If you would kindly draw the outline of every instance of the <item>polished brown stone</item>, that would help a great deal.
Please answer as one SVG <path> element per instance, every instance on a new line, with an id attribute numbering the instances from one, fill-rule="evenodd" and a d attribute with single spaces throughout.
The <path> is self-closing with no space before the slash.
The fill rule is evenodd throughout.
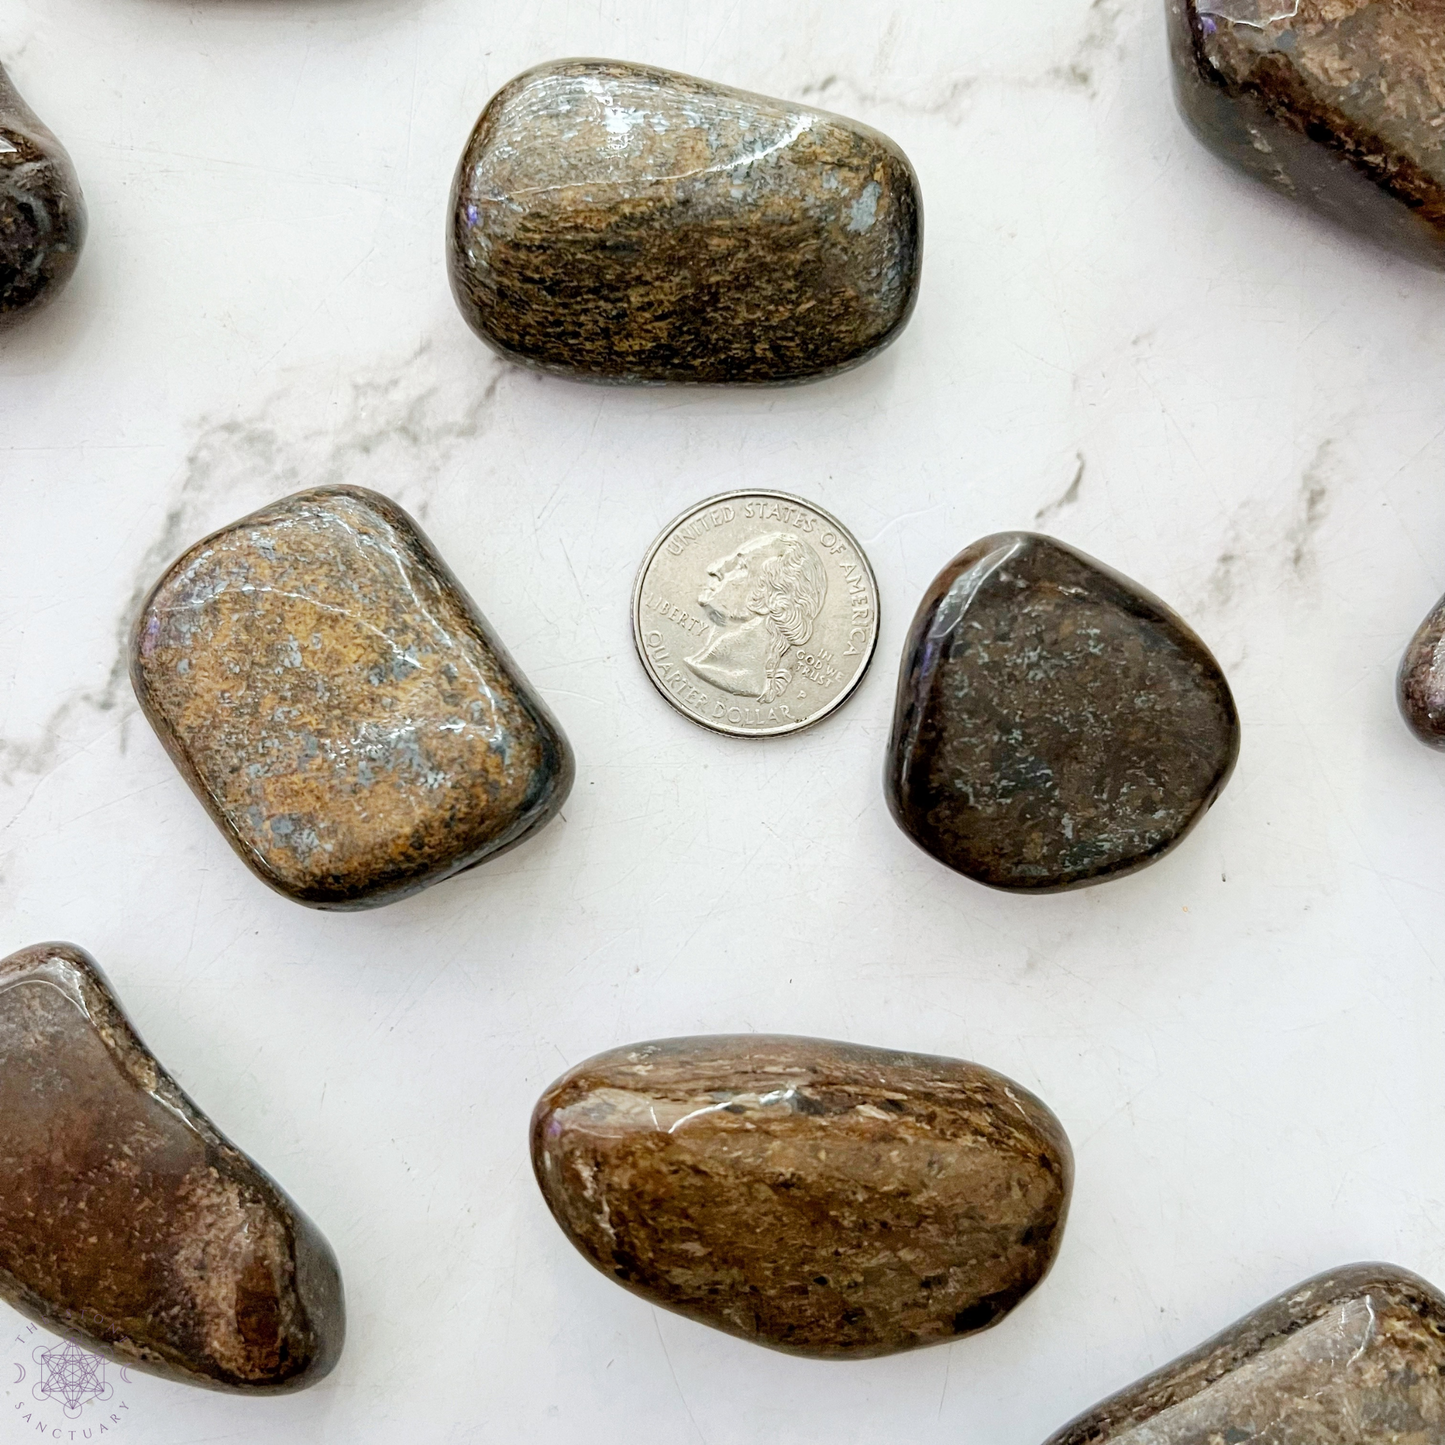
<path id="1" fill-rule="evenodd" d="M 1402 715 L 1417 737 L 1431 747 L 1445 749 L 1445 597 L 1426 618 L 1412 639 L 1402 659 L 1397 678 L 1397 698 Z"/>
<path id="2" fill-rule="evenodd" d="M 354 487 L 324 487 L 290 496 L 201 540 L 170 567 L 147 599 L 134 626 L 131 671 L 136 694 L 167 750 L 240 856 L 267 883 L 300 903 L 350 910 L 389 903 L 495 856 L 529 836 L 558 811 L 572 783 L 573 763 L 566 739 L 464 591 L 412 520 L 386 497 Z"/>
<path id="3" fill-rule="evenodd" d="M 1202 142 L 1228 162 L 1348 228 L 1420 263 L 1445 268 L 1445 38 L 1445 0 L 1168 0 L 1176 94 L 1182 113 Z"/>
<path id="4" fill-rule="evenodd" d="M 934 582 L 919 609 L 905 650 L 886 774 L 887 799 L 897 822 L 920 847 L 950 867 L 994 888 L 1051 893 L 1094 884 L 1138 870 L 1173 850 L 1213 804 L 1233 769 L 1239 746 L 1239 723 L 1230 690 L 1210 651 L 1172 610 L 1132 581 L 1054 539 L 1024 532 L 987 536 L 961 553 Z"/>
<path id="5" fill-rule="evenodd" d="M 67 283 L 77 264 L 86 233 L 86 212 L 77 176 L 68 154 L 53 133 L 26 104 L 0 66 L 0 330 L 26 319 L 50 302 Z"/>
<path id="6" fill-rule="evenodd" d="M 654 1304 L 771 1348 L 819 1358 L 868 1358 L 950 1340 L 996 1324 L 1043 1279 L 1060 1247 L 1071 1188 L 1073 1158 L 1061 1124 L 1036 1097 L 991 1070 L 961 1061 L 805 1038 L 748 1035 L 673 1039 L 614 1050 L 583 1063 L 547 1089 L 532 1118 L 532 1158 L 541 1190 L 564 1233 L 596 1268 Z"/>
<path id="7" fill-rule="evenodd" d="M 0 960 L 0 1296 L 27 1317 L 124 1365 L 210 1388 L 269 1395 L 303 1388 L 329 1373 L 345 1338 L 342 1289 L 335 1258 L 323 1237 L 272 1180 L 224 1138 L 164 1071 L 131 1028 L 102 973 L 84 952 L 67 944 L 41 944 Z"/>
<path id="8" fill-rule="evenodd" d="M 1102 1403 L 1051 1437 L 1046 1445 L 1436 1445 L 1445 1440 L 1445 1298 L 1421 1278 L 1390 1265 L 1363 1264 L 1321 1275 L 1274 1299 L 1200 1347 Z"/>
<path id="9" fill-rule="evenodd" d="M 602 60 L 568 60 L 538 67 L 509 82 L 489 103 L 466 146 L 454 184 L 449 258 L 453 290 L 464 317 L 483 339 L 511 360 L 569 376 L 618 382 L 781 383 L 817 377 L 859 364 L 896 338 L 909 319 L 917 294 L 921 257 L 921 204 L 914 170 L 896 144 L 866 126 L 830 114 L 654 68 Z"/>

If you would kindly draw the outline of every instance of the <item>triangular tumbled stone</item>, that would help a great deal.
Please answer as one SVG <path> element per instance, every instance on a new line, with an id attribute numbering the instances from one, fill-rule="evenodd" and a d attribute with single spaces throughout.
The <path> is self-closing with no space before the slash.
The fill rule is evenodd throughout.
<path id="1" fill-rule="evenodd" d="M 1040 892 L 1058 891 L 1104 881 L 1139 869 L 1171 850 L 1211 806 L 1232 771 L 1239 745 L 1238 717 L 1225 677 L 1205 645 L 1164 603 L 1113 570 L 1048 537 L 1007 532 L 980 540 L 956 558 L 933 584 L 916 617 L 903 661 L 887 774 L 888 801 L 900 826 L 926 851 L 958 871 L 995 888 Z"/>
<path id="2" fill-rule="evenodd" d="M 37 1322 L 125 1365 L 209 1388 L 267 1394 L 300 1389 L 329 1373 L 345 1338 L 342 1289 L 335 1258 L 323 1237 L 278 1187 L 222 1135 L 175 1084 L 133 1031 L 100 970 L 84 952 L 66 944 L 43 944 L 0 960 L 0 1297 Z"/>

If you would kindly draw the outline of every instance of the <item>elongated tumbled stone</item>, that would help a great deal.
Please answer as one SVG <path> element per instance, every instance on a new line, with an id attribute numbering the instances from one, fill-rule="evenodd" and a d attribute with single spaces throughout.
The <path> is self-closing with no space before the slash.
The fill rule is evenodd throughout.
<path id="1" fill-rule="evenodd" d="M 345 1339 L 343 1296 L 336 1261 L 325 1239 L 268 1176 L 223 1137 L 145 1049 L 94 961 L 72 945 L 53 943 L 28 948 L 0 961 L 0 1297 L 34 1321 L 130 1367 L 211 1388 L 269 1395 L 303 1388 L 329 1373 Z"/>
<path id="2" fill-rule="evenodd" d="M 146 600 L 134 627 L 131 672 L 137 697 L 169 753 L 238 853 L 263 880 L 296 901 L 323 908 L 364 908 L 389 903 L 494 856 L 542 826 L 562 805 L 574 777 L 571 752 L 561 731 L 426 538 L 402 510 L 378 494 L 352 487 L 324 487 L 290 496 L 203 539 L 171 566 Z"/>
<path id="3" fill-rule="evenodd" d="M 1362 1264 L 1320 1275 L 1267 1303 L 1203 1345 L 1099 1405 L 1051 1437 L 1046 1445 L 1435 1445 L 1445 1438 L 1445 1298 L 1423 1279 L 1388 1264 Z"/>
<path id="4" fill-rule="evenodd" d="M 866 1358 L 950 1340 L 994 1325 L 1040 1282 L 1060 1247 L 1072 1182 L 1072 1154 L 1060 1123 L 1036 1097 L 989 1069 L 956 1060 L 805 1038 L 748 1035 L 673 1039 L 619 1049 L 580 1064 L 546 1091 L 533 1116 L 531 1157 L 543 1195 L 567 1237 L 597 1269 L 653 1303 L 764 1346 L 820 1358 Z"/>
<path id="5" fill-rule="evenodd" d="M 1226 783 L 1238 754 L 1239 724 L 1232 696 L 1219 666 L 1203 643 L 1165 604 L 1123 576 L 1054 539 L 1026 532 L 985 537 L 960 554 L 935 581 L 919 608 L 904 654 L 886 775 L 888 803 L 899 825 L 923 849 L 955 870 L 997 889 L 1048 892 L 1086 886 L 1138 870 L 1172 850 L 1204 815 Z"/>
<path id="6" fill-rule="evenodd" d="M 1353 230 L 1423 264 L 1445 268 L 1445 65 L 1445 14 L 1438 0 L 1168 0 L 1176 94 L 1182 113 L 1202 142 L 1228 162 Z"/>
<path id="7" fill-rule="evenodd" d="M 78 180 L 69 155 L 53 133 L 26 104 L 0 66 L 0 329 L 16 324 L 38 311 L 56 296 L 75 270 L 86 233 L 86 213 Z"/>
<path id="8" fill-rule="evenodd" d="M 1426 618 L 1412 639 L 1402 659 L 1397 678 L 1397 698 L 1402 715 L 1417 737 L 1429 746 L 1445 749 L 1445 597 Z"/>
<path id="9" fill-rule="evenodd" d="M 921 257 L 921 204 L 913 168 L 895 143 L 858 122 L 660 69 L 600 60 L 568 60 L 533 69 L 507 84 L 486 107 L 464 151 L 454 185 L 449 257 L 453 290 L 464 317 L 483 339 L 511 360 L 566 375 L 618 382 L 782 383 L 821 376 L 860 363 L 897 337 L 916 299 Z"/>

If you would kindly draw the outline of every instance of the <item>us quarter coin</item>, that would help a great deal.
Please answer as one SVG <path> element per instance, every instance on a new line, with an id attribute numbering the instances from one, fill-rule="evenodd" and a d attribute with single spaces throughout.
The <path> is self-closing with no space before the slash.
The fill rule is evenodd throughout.
<path id="1" fill-rule="evenodd" d="M 773 491 L 737 491 L 713 497 L 678 517 L 653 544 L 639 571 L 633 595 L 633 636 L 644 668 L 657 689 L 682 715 L 717 732 L 740 737 L 777 736 L 809 727 L 841 706 L 861 682 L 875 651 L 879 623 L 878 588 L 868 560 L 854 537 L 832 515 L 797 497 Z"/>

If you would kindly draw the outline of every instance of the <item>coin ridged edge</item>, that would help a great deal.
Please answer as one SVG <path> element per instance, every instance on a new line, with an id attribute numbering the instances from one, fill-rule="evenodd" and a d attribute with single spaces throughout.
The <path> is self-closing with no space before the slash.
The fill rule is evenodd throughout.
<path id="1" fill-rule="evenodd" d="M 749 741 L 790 735 L 806 731 L 833 714 L 858 691 L 874 660 L 881 631 L 881 597 L 877 579 L 868 555 L 849 528 L 832 513 L 799 495 L 772 489 L 741 488 L 710 496 L 685 509 L 659 530 L 636 572 L 631 601 L 631 625 L 634 647 L 646 677 L 671 710 L 707 733 Z M 764 498 L 787 502 L 824 517 L 854 551 L 871 588 L 874 610 L 871 635 L 852 681 L 819 712 L 802 721 L 775 728 L 752 730 L 712 723 L 678 706 L 658 679 L 642 644 L 640 606 L 644 581 L 659 549 L 676 530 L 696 515 L 717 504 L 744 498 Z"/>

